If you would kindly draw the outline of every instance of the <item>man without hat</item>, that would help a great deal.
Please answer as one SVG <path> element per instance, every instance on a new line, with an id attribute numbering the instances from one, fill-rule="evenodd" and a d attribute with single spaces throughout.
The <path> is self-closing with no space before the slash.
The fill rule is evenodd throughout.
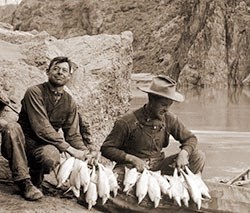
<path id="1" fill-rule="evenodd" d="M 48 81 L 28 88 L 21 102 L 22 107 L 17 122 L 9 123 L 0 120 L 0 129 L 2 132 L 2 138 L 1 151 L 3 156 L 9 161 L 9 165 L 12 172 L 13 179 L 19 188 L 23 197 L 28 200 L 33 201 L 41 199 L 43 195 L 41 187 L 45 174 L 48 174 L 60 164 L 60 153 L 65 152 L 76 158 L 83 159 L 87 158 L 91 159 L 92 155 L 88 149 L 82 135 L 81 136 L 78 108 L 76 103 L 71 95 L 64 90 L 64 87 L 71 77 L 73 72 L 71 68 L 73 63 L 66 57 L 56 57 L 51 60 L 46 73 L 48 77 Z M 2 102 L 7 106 L 13 108 L 4 101 Z M 59 132 L 60 128 L 63 132 L 63 137 Z"/>
<path id="2" fill-rule="evenodd" d="M 205 156 L 203 152 L 197 149 L 197 139 L 195 135 L 185 127 L 185 126 L 174 114 L 169 111 L 170 106 L 175 102 L 183 102 L 184 98 L 180 93 L 176 91 L 176 82 L 168 76 L 160 75 L 155 77 L 154 77 L 150 86 L 145 88 L 138 88 L 142 91 L 148 93 L 148 101 L 145 105 L 131 113 L 128 114 L 117 120 L 114 125 L 112 130 L 105 140 L 101 147 L 101 151 L 103 156 L 113 161 L 117 162 L 118 166 L 126 166 L 130 168 L 135 167 L 141 172 L 145 168 L 155 171 L 160 169 L 162 174 L 173 175 L 174 168 L 183 169 L 187 164 L 193 173 L 201 173 L 205 162 Z M 176 154 L 166 157 L 162 151 L 162 149 L 168 146 L 170 134 L 174 139 L 180 143 L 180 151 Z"/>

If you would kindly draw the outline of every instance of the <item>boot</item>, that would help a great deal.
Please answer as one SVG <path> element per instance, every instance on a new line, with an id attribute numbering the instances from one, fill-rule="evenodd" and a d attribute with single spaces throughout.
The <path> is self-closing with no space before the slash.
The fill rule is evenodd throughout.
<path id="1" fill-rule="evenodd" d="M 41 199 L 43 197 L 43 193 L 33 185 L 30 179 L 23 179 L 25 180 L 18 181 L 17 184 L 20 190 L 23 197 L 27 200 L 31 201 L 35 201 Z"/>
<path id="2" fill-rule="evenodd" d="M 39 170 L 30 170 L 31 181 L 33 185 L 37 187 L 38 188 L 42 188 L 42 183 L 44 178 L 44 174 L 43 171 Z"/>

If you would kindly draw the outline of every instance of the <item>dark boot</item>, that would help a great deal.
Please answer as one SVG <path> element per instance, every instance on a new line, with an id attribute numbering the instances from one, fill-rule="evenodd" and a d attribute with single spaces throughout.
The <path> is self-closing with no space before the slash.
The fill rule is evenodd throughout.
<path id="1" fill-rule="evenodd" d="M 31 181 L 35 187 L 36 186 L 37 188 L 41 188 L 42 187 L 42 183 L 44 178 L 44 174 L 43 171 L 39 170 L 30 170 Z"/>
<path id="2" fill-rule="evenodd" d="M 23 197 L 27 200 L 31 201 L 35 201 L 41 199 L 43 197 L 43 193 L 33 185 L 30 179 L 23 179 L 25 180 L 18 181 L 17 184 L 20 190 Z"/>

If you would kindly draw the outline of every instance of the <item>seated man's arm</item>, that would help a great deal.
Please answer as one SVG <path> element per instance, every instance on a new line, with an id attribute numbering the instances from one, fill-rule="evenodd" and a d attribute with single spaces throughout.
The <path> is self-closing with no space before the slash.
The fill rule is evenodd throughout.
<path id="1" fill-rule="evenodd" d="M 73 147 L 76 149 L 81 150 L 87 150 L 87 148 L 83 142 L 83 139 L 80 133 L 79 116 L 79 115 L 76 103 L 73 100 L 71 103 L 70 109 L 71 107 L 71 111 L 67 117 L 67 119 L 64 124 L 62 128 L 66 142 L 67 142 Z"/>
<path id="2" fill-rule="evenodd" d="M 129 136 L 129 131 L 128 126 L 126 122 L 122 120 L 117 120 L 114 125 L 112 130 L 105 140 L 101 147 L 101 152 L 103 156 L 113 161 L 120 162 L 118 163 L 125 162 L 126 160 L 126 155 L 127 153 L 123 150 L 124 144 L 128 138 Z"/>
<path id="3" fill-rule="evenodd" d="M 175 139 L 176 140 L 180 142 L 181 144 L 180 148 L 188 153 L 188 157 L 189 156 L 192 154 L 193 150 L 195 150 L 197 146 L 197 139 L 195 135 L 185 127 L 185 125 L 176 117 L 174 117 L 172 124 L 170 133 Z"/>
<path id="4" fill-rule="evenodd" d="M 178 169 L 180 168 L 184 169 L 185 166 L 189 164 L 189 157 L 196 148 L 197 146 L 197 139 L 195 135 L 185 127 L 183 123 L 179 121 L 177 117 L 173 116 L 171 116 L 172 124 L 170 134 L 177 140 L 181 143 L 181 147 L 180 145 L 181 150 L 178 155 L 176 161 L 176 166 Z"/>

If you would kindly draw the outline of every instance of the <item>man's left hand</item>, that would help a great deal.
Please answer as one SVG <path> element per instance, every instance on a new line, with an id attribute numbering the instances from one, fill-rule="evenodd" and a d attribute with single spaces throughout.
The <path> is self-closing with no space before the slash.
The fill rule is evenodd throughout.
<path id="1" fill-rule="evenodd" d="M 180 151 L 177 157 L 176 162 L 176 166 L 178 170 L 180 169 L 184 169 L 185 166 L 189 164 L 189 160 L 188 153 L 187 151 L 183 149 L 183 150 Z"/>

